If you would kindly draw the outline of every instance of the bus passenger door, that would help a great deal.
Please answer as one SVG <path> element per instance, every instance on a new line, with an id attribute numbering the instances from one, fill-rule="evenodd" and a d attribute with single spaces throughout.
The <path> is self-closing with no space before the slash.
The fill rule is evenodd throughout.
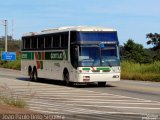
<path id="1" fill-rule="evenodd" d="M 78 66 L 78 53 L 79 49 L 78 45 L 71 45 L 71 53 L 70 51 L 71 60 L 72 68 L 70 77 L 71 81 L 75 81 L 76 77 L 77 73 L 76 75 L 76 71 Z"/>

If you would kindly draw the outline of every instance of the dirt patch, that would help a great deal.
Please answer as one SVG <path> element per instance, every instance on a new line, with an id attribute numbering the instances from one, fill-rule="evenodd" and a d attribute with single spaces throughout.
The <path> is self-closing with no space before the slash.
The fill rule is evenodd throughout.
<path id="1" fill-rule="evenodd" d="M 25 108 L 17 108 L 13 106 L 5 105 L 0 105 L 0 114 L 23 114 L 21 113 L 25 114 L 36 113 L 32 111 Z"/>
<path id="2" fill-rule="evenodd" d="M 13 106 L 5 105 L 1 105 L 0 103 L 0 120 L 63 120 L 67 117 L 63 115 L 53 114 L 44 114 L 32 111 L 26 108 L 17 108 Z"/>

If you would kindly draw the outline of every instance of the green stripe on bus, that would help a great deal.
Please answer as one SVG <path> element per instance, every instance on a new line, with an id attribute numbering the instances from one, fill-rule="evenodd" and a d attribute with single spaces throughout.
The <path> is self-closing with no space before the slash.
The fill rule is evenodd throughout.
<path id="1" fill-rule="evenodd" d="M 97 70 L 106 70 L 110 71 L 112 69 L 110 68 L 97 68 Z"/>
<path id="2" fill-rule="evenodd" d="M 82 68 L 82 70 L 90 70 L 90 68 Z"/>
<path id="3" fill-rule="evenodd" d="M 21 59 L 26 60 L 34 60 L 34 53 L 32 52 L 22 52 Z"/>
<path id="4" fill-rule="evenodd" d="M 42 57 L 42 52 L 37 52 L 38 54 L 38 58 L 36 59 L 40 60 L 68 60 L 68 50 L 64 50 L 66 51 L 58 51 L 48 52 L 44 52 L 45 56 L 44 54 L 44 59 Z M 20 57 L 24 60 L 34 60 L 35 59 L 34 52 L 22 52 L 22 57 Z"/>

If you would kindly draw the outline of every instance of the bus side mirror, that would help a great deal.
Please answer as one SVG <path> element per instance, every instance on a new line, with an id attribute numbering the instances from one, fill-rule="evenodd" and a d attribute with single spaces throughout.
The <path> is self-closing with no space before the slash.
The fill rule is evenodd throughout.
<path id="1" fill-rule="evenodd" d="M 74 67 L 77 68 L 78 66 L 78 47 L 76 45 L 74 48 L 74 58 L 75 56 Z"/>

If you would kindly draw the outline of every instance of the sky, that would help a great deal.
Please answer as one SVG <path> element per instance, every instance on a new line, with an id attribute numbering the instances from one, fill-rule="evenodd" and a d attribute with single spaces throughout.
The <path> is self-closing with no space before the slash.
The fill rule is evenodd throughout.
<path id="1" fill-rule="evenodd" d="M 45 29 L 66 26 L 99 26 L 117 29 L 120 43 L 122 45 L 127 42 L 128 39 L 133 39 L 137 43 L 142 44 L 146 48 L 150 47 L 146 43 L 147 39 L 146 38 L 146 33 L 160 33 L 160 0 L 0 0 L 0 36 L 4 36 L 4 31 L 3 20 L 8 20 L 8 34 L 13 36 L 16 39 L 21 39 L 22 33 L 33 32 L 38 32 Z"/>

